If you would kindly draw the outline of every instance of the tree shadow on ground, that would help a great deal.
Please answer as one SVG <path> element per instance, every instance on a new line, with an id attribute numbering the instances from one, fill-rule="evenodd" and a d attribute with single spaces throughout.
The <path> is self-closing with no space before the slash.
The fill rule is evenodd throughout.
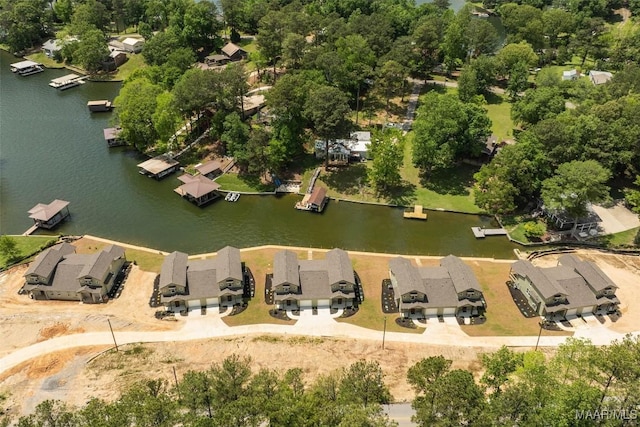
<path id="1" fill-rule="evenodd" d="M 357 164 L 347 167 L 333 168 L 324 175 L 322 176 L 322 180 L 331 188 L 338 192 L 349 195 L 360 194 L 366 185 L 367 183 L 367 167 L 363 164 Z"/>
<path id="2" fill-rule="evenodd" d="M 423 85 L 420 93 L 422 94 L 426 94 L 430 92 L 435 92 L 439 94 L 443 94 L 447 93 L 447 89 L 444 83 L 439 83 L 435 82 L 437 83 L 428 83 Z"/>
<path id="3" fill-rule="evenodd" d="M 323 160 L 315 158 L 315 155 L 305 153 L 294 158 L 290 164 L 286 166 L 286 168 L 278 172 L 277 176 L 282 180 L 295 180 L 301 178 L 307 170 L 318 167 L 323 165 Z"/>
<path id="4" fill-rule="evenodd" d="M 413 184 L 407 181 L 403 180 L 399 185 L 391 188 L 386 191 L 379 194 L 386 200 L 390 203 L 402 206 L 407 206 L 413 204 L 416 198 L 416 193 L 417 187 Z"/>
<path id="5" fill-rule="evenodd" d="M 438 170 L 434 171 L 428 179 L 423 175 L 421 175 L 421 185 L 426 188 L 439 194 L 458 195 L 463 195 L 465 196 L 469 194 L 469 188 L 474 184 L 473 174 L 477 172 L 479 168 L 472 165 L 462 164 L 453 168 Z"/>
<path id="6" fill-rule="evenodd" d="M 485 99 L 489 105 L 498 105 L 503 103 L 504 101 L 503 97 L 492 92 L 488 92 L 484 94 Z"/>

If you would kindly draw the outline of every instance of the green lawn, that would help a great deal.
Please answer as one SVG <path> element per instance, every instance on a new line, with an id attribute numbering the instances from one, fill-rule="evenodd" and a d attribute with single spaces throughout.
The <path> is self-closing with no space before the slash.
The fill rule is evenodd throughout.
<path id="1" fill-rule="evenodd" d="M 405 206 L 419 204 L 429 209 L 442 209 L 470 213 L 482 213 L 481 209 L 475 205 L 472 191 L 473 175 L 477 170 L 477 166 L 462 164 L 450 170 L 439 171 L 432 174 L 428 181 L 422 178 L 419 169 L 413 165 L 411 157 L 412 133 L 409 133 L 404 146 L 404 158 L 403 165 L 400 171 L 403 181 L 400 186 L 383 195 L 377 194 L 373 188 L 368 185 L 367 173 L 373 162 L 352 164 L 348 167 L 338 168 L 323 172 L 318 180 L 328 189 L 328 197 L 361 201 L 373 203 L 384 203 Z M 303 176 L 303 190 L 307 186 L 314 169 L 308 169 Z"/>
<path id="2" fill-rule="evenodd" d="M 144 61 L 144 57 L 140 54 L 127 54 L 128 60 L 123 64 L 119 67 L 116 73 L 113 77 L 113 80 L 124 80 L 129 77 L 132 73 L 138 69 L 143 68 L 147 66 Z"/>
<path id="3" fill-rule="evenodd" d="M 613 234 L 605 237 L 605 244 L 610 247 L 616 248 L 617 247 L 635 247 L 634 240 L 637 234 L 640 233 L 640 228 L 635 228 L 622 232 Z"/>
<path id="4" fill-rule="evenodd" d="M 20 258 L 26 257 L 35 254 L 45 247 L 57 240 L 57 236 L 11 236 L 16 242 L 20 254 Z M 4 256 L 0 255 L 0 268 L 3 268 L 7 266 L 7 261 Z"/>
<path id="5" fill-rule="evenodd" d="M 499 140 L 512 139 L 514 136 L 513 132 L 514 124 L 511 118 L 511 104 L 502 96 L 491 94 L 488 98 L 488 102 L 485 106 L 488 116 L 492 122 L 492 132 L 497 136 Z"/>
<path id="6" fill-rule="evenodd" d="M 55 60 L 49 57 L 42 52 L 38 52 L 24 57 L 25 58 L 42 64 L 48 68 L 62 68 L 65 66 L 64 63 Z"/>
<path id="7" fill-rule="evenodd" d="M 414 187 L 414 204 L 420 204 L 429 209 L 443 209 L 471 213 L 479 213 L 483 211 L 476 205 L 472 190 L 473 180 L 473 174 L 479 169 L 474 166 L 463 164 L 455 169 L 434 173 L 428 181 L 422 180 L 419 169 L 414 166 L 412 160 L 412 133 L 408 133 L 404 151 L 404 163 L 401 172 L 402 178 Z"/>
<path id="8" fill-rule="evenodd" d="M 258 178 L 254 177 L 247 177 L 232 173 L 227 173 L 215 179 L 215 181 L 221 185 L 221 190 L 226 191 L 251 192 L 270 192 L 274 191 L 273 185 L 266 185 L 260 182 Z"/>

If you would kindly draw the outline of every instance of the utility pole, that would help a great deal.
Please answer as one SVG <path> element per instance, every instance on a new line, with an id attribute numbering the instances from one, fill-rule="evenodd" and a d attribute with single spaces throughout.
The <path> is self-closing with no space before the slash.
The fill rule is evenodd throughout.
<path id="1" fill-rule="evenodd" d="M 540 320 L 539 325 L 540 326 L 539 333 L 537 339 L 536 345 L 534 351 L 537 351 L 541 335 L 543 327 L 543 322 L 541 321 Z"/>
<path id="2" fill-rule="evenodd" d="M 112 326 L 110 322 L 110 319 L 107 319 L 109 326 L 113 339 L 116 351 L 118 352 L 119 351 Z"/>
<path id="3" fill-rule="evenodd" d="M 175 366 L 173 366 L 173 372 L 175 383 L 176 388 L 178 395 L 179 401 L 181 401 L 181 397 L 180 390 L 178 386 L 178 382 L 177 377 Z"/>
<path id="4" fill-rule="evenodd" d="M 382 348 L 383 351 L 385 347 L 386 327 L 386 320 L 387 322 L 386 316 L 384 317 L 383 330 Z"/>

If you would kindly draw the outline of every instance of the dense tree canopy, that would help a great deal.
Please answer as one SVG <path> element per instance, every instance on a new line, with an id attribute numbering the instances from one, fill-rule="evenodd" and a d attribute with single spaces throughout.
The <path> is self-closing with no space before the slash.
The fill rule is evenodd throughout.
<path id="1" fill-rule="evenodd" d="M 606 184 L 610 177 L 610 173 L 594 160 L 583 161 L 577 161 L 561 164 L 553 176 L 543 181 L 542 186 L 541 196 L 547 208 L 560 210 L 565 212 L 573 218 L 580 218 L 587 214 L 587 203 L 597 203 L 608 199 L 609 188 Z"/>
<path id="2" fill-rule="evenodd" d="M 475 104 L 465 104 L 453 95 L 441 95 L 431 92 L 424 99 L 423 105 L 418 110 L 416 119 L 413 126 L 414 132 L 413 163 L 429 176 L 433 169 L 450 167 L 458 160 L 466 156 L 475 156 L 479 155 L 490 132 L 491 122 L 483 108 Z"/>

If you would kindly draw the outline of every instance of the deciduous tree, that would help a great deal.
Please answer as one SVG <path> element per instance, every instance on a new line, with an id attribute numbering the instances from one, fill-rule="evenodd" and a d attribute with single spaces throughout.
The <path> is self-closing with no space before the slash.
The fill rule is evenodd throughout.
<path id="1" fill-rule="evenodd" d="M 576 221 L 587 213 L 587 204 L 601 202 L 608 199 L 609 188 L 606 184 L 612 174 L 597 162 L 593 160 L 575 161 L 561 164 L 553 177 L 546 179 L 542 184 L 541 198 L 548 209 L 556 209 L 565 212 Z"/>

